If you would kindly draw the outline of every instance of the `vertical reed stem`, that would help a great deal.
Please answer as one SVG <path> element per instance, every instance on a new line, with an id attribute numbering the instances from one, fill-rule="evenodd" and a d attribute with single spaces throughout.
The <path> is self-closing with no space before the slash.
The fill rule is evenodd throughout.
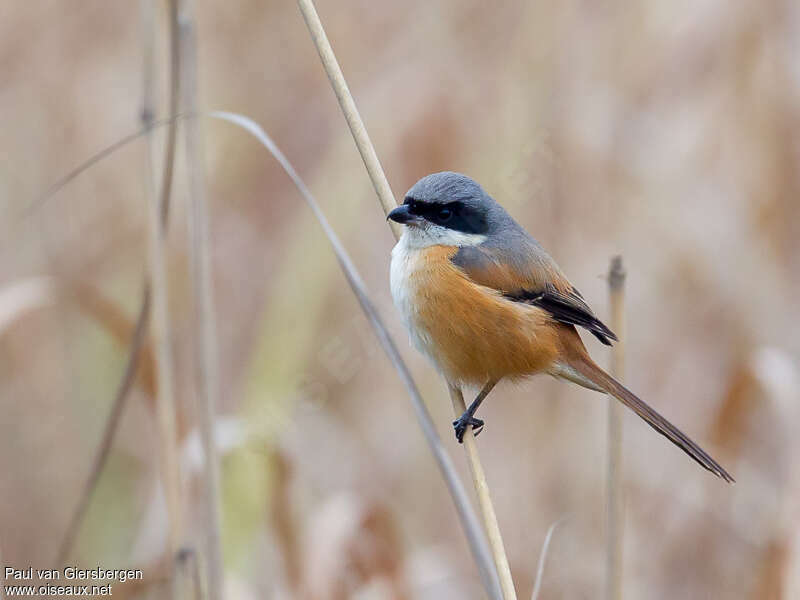
<path id="1" fill-rule="evenodd" d="M 145 181 L 149 195 L 148 224 L 149 268 L 152 285 L 153 311 L 153 331 L 157 377 L 156 411 L 160 446 L 159 451 L 161 477 L 165 488 L 169 521 L 168 546 L 170 562 L 176 554 L 181 542 L 182 524 L 180 493 L 180 476 L 175 421 L 174 373 L 171 348 L 171 333 L 168 303 L 168 289 L 166 259 L 166 218 L 171 194 L 175 147 L 174 124 L 168 130 L 161 190 L 157 193 L 154 182 L 155 168 L 155 152 L 153 136 L 148 136 L 148 153 L 145 166 Z M 151 126 L 154 113 L 154 82 L 155 61 L 153 49 L 155 26 L 153 0 L 142 0 L 144 58 L 142 118 L 146 127 Z M 170 108 L 174 113 L 177 99 L 177 65 L 179 61 L 177 51 L 177 7 L 175 1 L 169 1 L 169 5 L 172 92 L 170 99 Z"/>
<path id="2" fill-rule="evenodd" d="M 607 462 L 607 543 L 606 566 L 606 600 L 622 600 L 622 555 L 623 549 L 624 503 L 622 485 L 622 462 L 623 406 L 609 395 L 608 400 Z M 624 285 L 626 275 L 620 255 L 612 259 L 608 275 L 611 315 L 611 328 L 620 339 L 612 349 L 610 372 L 616 379 L 621 379 L 624 373 L 625 334 L 624 329 Z"/>
<path id="3" fill-rule="evenodd" d="M 193 118 L 184 123 L 190 195 L 188 215 L 190 268 L 193 294 L 193 314 L 195 325 L 193 332 L 195 391 L 195 405 L 198 413 L 200 434 L 205 456 L 204 469 L 205 539 L 205 571 L 208 581 L 207 590 L 210 600 L 222 600 L 224 584 L 224 571 L 221 544 L 221 530 L 219 477 L 219 462 L 214 434 L 214 423 L 219 391 L 216 325 L 213 292 L 208 207 L 204 177 L 204 155 L 198 119 Z M 193 115 L 197 110 L 197 50 L 193 0 L 184 0 L 179 21 L 184 79 L 182 86 L 182 109 Z"/>
<path id="4" fill-rule="evenodd" d="M 474 486 L 493 558 L 498 574 L 503 595 L 506 600 L 516 600 L 516 594 L 497 519 L 492 503 L 488 486 L 483 468 L 478 454 L 476 442 L 472 427 L 468 427 L 463 438 L 463 443 L 466 452 Z M 466 407 L 461 390 L 455 386 L 448 385 L 451 400 L 456 418 L 460 417 L 465 411 Z"/>

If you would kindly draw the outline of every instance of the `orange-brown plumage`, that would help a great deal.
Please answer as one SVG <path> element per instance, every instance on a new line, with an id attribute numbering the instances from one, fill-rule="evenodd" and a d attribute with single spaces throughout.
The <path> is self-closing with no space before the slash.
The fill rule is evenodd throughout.
<path id="1" fill-rule="evenodd" d="M 548 370 L 559 354 L 558 327 L 543 309 L 507 299 L 497 290 L 474 283 L 451 260 L 459 248 L 444 246 L 431 246 L 417 252 L 408 275 L 407 284 L 411 302 L 417 307 L 412 318 L 425 339 L 425 351 L 432 356 L 450 381 L 483 386 L 488 380 L 496 381 L 502 378 L 517 378 Z"/>

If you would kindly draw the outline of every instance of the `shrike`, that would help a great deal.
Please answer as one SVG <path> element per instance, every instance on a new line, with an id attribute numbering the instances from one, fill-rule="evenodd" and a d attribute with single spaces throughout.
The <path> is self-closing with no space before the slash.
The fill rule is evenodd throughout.
<path id="1" fill-rule="evenodd" d="M 388 218 L 406 227 L 391 256 L 391 289 L 394 302 L 401 314 L 413 342 L 454 387 L 477 386 L 481 391 L 453 427 L 460 443 L 468 426 L 479 432 L 485 424 L 473 414 L 500 379 L 517 380 L 541 372 L 615 397 L 706 469 L 728 482 L 734 481 L 727 471 L 687 436 L 593 362 L 580 338 L 575 326 L 584 328 L 608 346 L 618 337 L 600 321 L 547 252 L 516 221 L 471 178 L 450 171 L 425 176 L 408 191 L 403 204 L 390 212 Z"/>

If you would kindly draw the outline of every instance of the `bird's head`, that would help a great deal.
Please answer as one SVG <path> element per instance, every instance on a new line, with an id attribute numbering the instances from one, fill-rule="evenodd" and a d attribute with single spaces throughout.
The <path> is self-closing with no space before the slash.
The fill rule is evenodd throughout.
<path id="1" fill-rule="evenodd" d="M 464 175 L 452 172 L 441 172 L 429 175 L 419 180 L 406 194 L 403 204 L 390 212 L 387 218 L 406 226 L 405 236 L 417 246 L 443 245 L 450 246 L 464 246 L 481 244 L 492 233 L 493 225 L 499 220 L 500 214 L 505 212 L 475 181 Z"/>

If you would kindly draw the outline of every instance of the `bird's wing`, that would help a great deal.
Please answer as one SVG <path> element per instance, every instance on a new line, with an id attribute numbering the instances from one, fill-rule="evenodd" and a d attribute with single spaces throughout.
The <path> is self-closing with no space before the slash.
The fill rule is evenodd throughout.
<path id="1" fill-rule="evenodd" d="M 606 345 L 619 338 L 596 317 L 577 289 L 572 286 L 549 255 L 532 238 L 528 237 L 510 245 L 517 249 L 513 253 L 486 244 L 461 247 L 451 260 L 458 267 L 474 282 L 501 292 L 508 299 L 539 307 L 547 311 L 557 322 L 584 327 Z"/>

